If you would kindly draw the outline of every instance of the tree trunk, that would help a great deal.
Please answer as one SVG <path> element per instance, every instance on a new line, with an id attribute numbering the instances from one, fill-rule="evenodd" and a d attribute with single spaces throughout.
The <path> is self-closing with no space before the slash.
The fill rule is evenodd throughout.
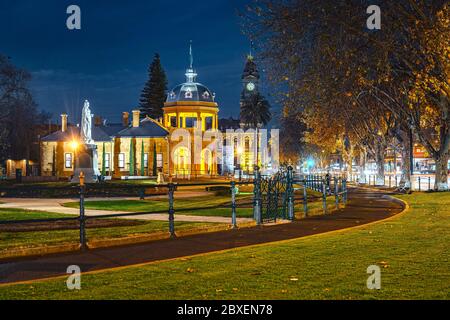
<path id="1" fill-rule="evenodd" d="M 435 190 L 441 191 L 445 191 L 449 190 L 448 181 L 448 164 L 449 156 L 448 152 L 443 152 L 438 160 L 437 158 L 436 161 L 436 165 L 435 186 Z"/>
<path id="2" fill-rule="evenodd" d="M 366 170 L 366 152 L 364 149 L 360 151 L 359 164 L 359 172 L 360 176 L 359 179 L 359 183 L 365 184 L 367 183 Z"/>
<path id="3" fill-rule="evenodd" d="M 399 187 L 403 189 L 411 189 L 411 176 L 410 159 L 409 142 L 406 140 L 404 140 L 403 143 L 401 150 L 402 163 L 401 166 L 401 176 L 400 180 Z"/>
<path id="4" fill-rule="evenodd" d="M 353 165 L 352 167 L 353 161 L 353 156 L 351 153 L 348 160 L 348 169 L 347 178 L 350 182 L 351 181 L 353 173 Z"/>
<path id="5" fill-rule="evenodd" d="M 381 143 L 379 143 L 376 149 L 375 159 L 377 167 L 376 184 L 378 186 L 384 186 L 385 184 L 385 170 L 384 166 L 385 162 L 385 149 Z"/>
<path id="6" fill-rule="evenodd" d="M 450 155 L 450 130 L 449 126 L 450 120 L 450 104 L 448 96 L 441 95 L 440 104 L 442 112 L 442 124 L 440 128 L 440 147 L 439 154 L 437 159 L 435 159 L 436 163 L 435 190 L 441 191 L 445 191 L 449 190 L 448 181 L 448 162 Z"/>
<path id="7" fill-rule="evenodd" d="M 349 150 L 346 150 L 344 151 L 346 156 L 345 155 L 347 165 L 346 166 L 346 176 L 349 181 L 351 180 L 353 172 L 353 151 L 353 147 L 350 147 Z"/>

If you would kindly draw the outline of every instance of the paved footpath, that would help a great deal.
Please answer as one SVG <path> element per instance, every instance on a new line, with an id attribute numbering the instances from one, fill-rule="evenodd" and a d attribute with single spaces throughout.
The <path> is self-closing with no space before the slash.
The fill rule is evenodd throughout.
<path id="1" fill-rule="evenodd" d="M 84 252 L 57 254 L 40 257 L 0 261 L 0 283 L 9 283 L 65 275 L 68 265 L 78 265 L 83 272 L 91 271 L 175 258 L 216 251 L 302 237 L 365 224 L 375 221 L 385 219 L 401 212 L 404 208 L 403 203 L 396 201 L 382 193 L 372 190 L 352 189 L 349 195 L 349 203 L 345 208 L 329 215 L 312 217 L 296 221 L 292 223 L 277 224 L 259 227 L 209 233 L 124 246 L 89 250 Z"/>
<path id="2" fill-rule="evenodd" d="M 79 209 L 75 208 L 65 207 L 63 205 L 64 203 L 80 201 L 77 199 L 54 199 L 32 198 L 1 198 L 0 208 L 13 208 L 17 209 L 42 211 L 72 215 L 79 215 Z M 185 222 L 197 222 L 220 223 L 231 223 L 231 218 L 212 216 L 197 216 L 177 214 L 177 220 Z M 123 217 L 123 219 L 134 219 L 158 221 L 168 221 L 168 216 L 166 212 L 161 214 L 152 214 L 135 216 Z M 189 198 L 201 196 L 209 196 L 212 194 L 207 192 L 183 191 L 175 192 L 176 199 L 185 198 Z M 114 214 L 125 214 L 130 212 L 103 210 L 98 210 L 86 209 L 84 213 L 88 216 L 98 216 Z M 124 200 L 139 200 L 136 198 L 123 198 L 118 197 L 114 198 L 89 198 L 85 201 L 103 201 L 107 200 L 111 201 Z M 238 218 L 237 223 L 251 222 L 253 219 L 245 218 Z M 156 196 L 146 199 L 163 199 L 168 197 L 164 195 L 162 196 Z"/>

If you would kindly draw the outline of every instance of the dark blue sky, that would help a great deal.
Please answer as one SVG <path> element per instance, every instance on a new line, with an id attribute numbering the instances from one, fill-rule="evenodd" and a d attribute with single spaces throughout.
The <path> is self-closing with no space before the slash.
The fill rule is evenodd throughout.
<path id="1" fill-rule="evenodd" d="M 159 52 L 169 79 L 169 88 L 184 81 L 184 73 L 188 63 L 188 41 L 193 40 L 194 64 L 199 74 L 198 81 L 206 85 L 215 92 L 221 109 L 220 117 L 238 116 L 241 85 L 240 78 L 246 54 L 249 50 L 249 41 L 241 34 L 237 10 L 244 11 L 249 0 L 197 0 L 193 1 L 149 0 L 134 1 L 102 0 L 42 0 L 0 0 L 0 52 L 11 57 L 14 64 L 29 70 L 33 76 L 31 87 L 39 108 L 52 112 L 56 119 L 62 112 L 67 112 L 72 121 L 76 123 L 84 99 L 89 99 L 94 113 L 99 114 L 113 122 L 120 121 L 121 112 L 130 110 L 137 106 L 140 92 L 147 78 L 147 69 L 155 52 Z M 66 8 L 72 4 L 80 5 L 82 18 L 82 30 L 70 31 L 66 28 Z"/>

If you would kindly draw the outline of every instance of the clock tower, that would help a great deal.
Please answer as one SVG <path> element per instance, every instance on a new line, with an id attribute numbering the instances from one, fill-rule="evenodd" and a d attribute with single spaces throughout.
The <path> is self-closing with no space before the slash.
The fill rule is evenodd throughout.
<path id="1" fill-rule="evenodd" d="M 248 55 L 247 58 L 243 73 L 241 78 L 242 78 L 243 87 L 241 95 L 241 106 L 244 99 L 249 99 L 253 95 L 258 94 L 258 88 L 260 76 L 255 63 L 252 55 Z"/>

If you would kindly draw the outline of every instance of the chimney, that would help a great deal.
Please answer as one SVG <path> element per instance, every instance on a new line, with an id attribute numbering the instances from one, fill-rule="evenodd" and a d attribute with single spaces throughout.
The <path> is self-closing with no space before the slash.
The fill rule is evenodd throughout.
<path id="1" fill-rule="evenodd" d="M 67 130 L 67 114 L 61 114 L 61 130 L 62 132 L 66 132 Z"/>
<path id="2" fill-rule="evenodd" d="M 97 125 L 97 127 L 102 125 L 102 120 L 101 116 L 96 115 L 94 118 L 94 123 L 96 127 Z"/>
<path id="3" fill-rule="evenodd" d="M 132 111 L 133 117 L 132 122 L 132 126 L 135 128 L 139 127 L 140 117 L 140 110 L 134 110 Z"/>
<path id="4" fill-rule="evenodd" d="M 129 123 L 129 113 L 127 112 L 123 112 L 123 117 L 122 115 L 123 122 L 123 126 L 128 127 Z"/>

